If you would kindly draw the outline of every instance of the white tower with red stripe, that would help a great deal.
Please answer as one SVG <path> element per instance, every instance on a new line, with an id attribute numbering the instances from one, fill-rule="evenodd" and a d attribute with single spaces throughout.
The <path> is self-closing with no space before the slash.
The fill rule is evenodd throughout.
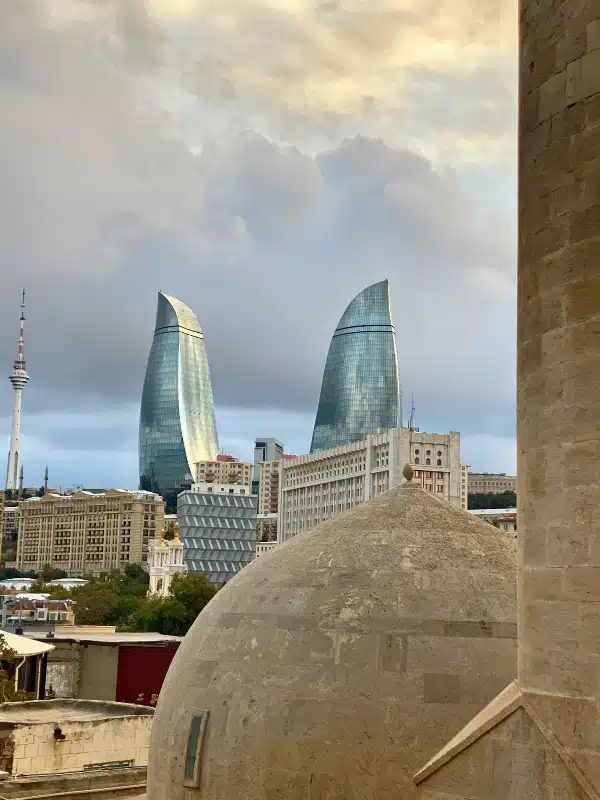
<path id="1" fill-rule="evenodd" d="M 11 435 L 5 489 L 15 491 L 19 489 L 19 471 L 22 466 L 20 462 L 20 437 L 21 415 L 22 392 L 29 379 L 24 358 L 25 291 L 23 289 L 20 322 L 20 332 L 17 358 L 13 363 L 13 369 L 10 380 L 15 392 L 15 399 L 13 409 Z"/>

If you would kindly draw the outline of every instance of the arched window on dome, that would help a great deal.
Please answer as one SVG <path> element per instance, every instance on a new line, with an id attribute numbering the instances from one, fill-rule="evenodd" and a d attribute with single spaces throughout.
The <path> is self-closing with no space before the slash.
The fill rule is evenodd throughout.
<path id="1" fill-rule="evenodd" d="M 437 465 L 440 466 L 442 465 L 442 461 L 441 458 L 438 458 L 437 461 Z"/>
<path id="2" fill-rule="evenodd" d="M 418 455 L 416 458 L 415 456 L 415 464 L 419 464 L 420 462 Z"/>
<path id="3" fill-rule="evenodd" d="M 200 786 L 200 774 L 201 754 L 208 711 L 203 711 L 202 713 L 193 716 L 190 723 L 184 768 L 183 784 L 188 787 L 197 788 Z"/>
<path id="4" fill-rule="evenodd" d="M 430 458 L 426 458 L 426 465 L 430 465 L 431 464 L 431 460 Z"/>

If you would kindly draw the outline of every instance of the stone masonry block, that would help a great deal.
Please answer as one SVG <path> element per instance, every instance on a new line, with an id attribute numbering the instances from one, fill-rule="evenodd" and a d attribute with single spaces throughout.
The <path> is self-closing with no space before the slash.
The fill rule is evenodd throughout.
<path id="1" fill-rule="evenodd" d="M 424 675 L 424 700 L 428 703 L 456 703 L 460 702 L 460 688 L 458 675 L 439 673 L 430 673 Z"/>
<path id="2" fill-rule="evenodd" d="M 587 48 L 588 52 L 594 51 L 600 49 L 600 20 L 594 20 L 587 25 Z"/>
<path id="3" fill-rule="evenodd" d="M 566 74 L 566 103 L 568 104 L 577 102 L 585 98 L 600 92 L 600 49 L 596 49 L 579 58 L 567 65 Z"/>
<path id="4" fill-rule="evenodd" d="M 600 567 L 581 566 L 579 567 L 569 567 L 564 570 L 564 581 L 563 598 L 569 600 L 584 602 L 600 602 Z"/>
<path id="5" fill-rule="evenodd" d="M 542 121 L 554 114 L 562 110 L 566 104 L 566 96 L 567 72 L 563 70 L 559 73 L 551 76 L 540 86 L 539 95 L 538 121 Z"/>

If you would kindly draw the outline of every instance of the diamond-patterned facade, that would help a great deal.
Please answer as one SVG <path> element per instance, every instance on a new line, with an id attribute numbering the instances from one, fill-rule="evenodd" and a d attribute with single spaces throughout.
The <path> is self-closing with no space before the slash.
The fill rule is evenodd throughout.
<path id="1" fill-rule="evenodd" d="M 254 559 L 256 548 L 257 497 L 253 495 L 225 494 L 185 491 L 178 496 L 178 519 L 180 536 L 184 545 L 184 561 L 189 570 L 203 573 L 209 582 L 218 586 L 223 585 Z"/>

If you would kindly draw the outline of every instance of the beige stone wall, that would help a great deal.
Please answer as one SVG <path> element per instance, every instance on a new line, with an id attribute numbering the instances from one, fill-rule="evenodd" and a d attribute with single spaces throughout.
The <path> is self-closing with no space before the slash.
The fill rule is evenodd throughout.
<path id="1" fill-rule="evenodd" d="M 49 651 L 48 656 L 46 678 L 46 691 L 51 684 L 57 698 L 78 698 L 82 648 L 75 642 L 63 642 L 54 640 L 54 650 Z"/>
<path id="2" fill-rule="evenodd" d="M 421 789 L 420 800 L 519 800 L 590 800 L 590 796 L 584 791 L 557 752 L 553 749 L 523 709 L 518 709 L 507 719 L 492 729 L 486 737 L 478 740 L 471 746 L 460 753 L 444 768 L 425 781 Z"/>
<path id="3" fill-rule="evenodd" d="M 66 739 L 57 741 L 54 737 L 54 723 L 48 723 L 18 727 L 11 732 L 14 744 L 12 774 L 41 774 L 82 770 L 86 765 L 118 761 L 133 760 L 135 766 L 146 766 L 148 762 L 148 748 L 153 716 L 137 716 L 114 719 L 101 719 L 77 722 L 58 722 Z"/>
<path id="4" fill-rule="evenodd" d="M 81 699 L 87 699 L 115 701 L 119 648 L 115 646 L 105 646 L 90 644 L 81 650 L 81 661 L 79 687 L 77 696 Z"/>
<path id="5" fill-rule="evenodd" d="M 445 764 L 439 753 L 440 765 L 421 785 L 421 800 L 500 798 L 580 800 L 600 797 L 600 370 L 600 3 L 595 0 L 521 0 L 519 179 L 518 442 L 519 552 L 519 684 L 523 709 L 491 729 L 480 728 L 476 741 Z"/>
<path id="6" fill-rule="evenodd" d="M 518 363 L 519 448 L 519 531 L 523 533 L 520 618 L 523 634 L 520 650 L 520 679 L 525 690 L 558 692 L 575 697 L 599 695 L 598 634 L 600 627 L 600 222 L 600 4 L 586 0 L 569 0 L 549 9 L 547 4 L 527 0 L 523 3 L 521 85 L 520 177 L 519 330 Z"/>

